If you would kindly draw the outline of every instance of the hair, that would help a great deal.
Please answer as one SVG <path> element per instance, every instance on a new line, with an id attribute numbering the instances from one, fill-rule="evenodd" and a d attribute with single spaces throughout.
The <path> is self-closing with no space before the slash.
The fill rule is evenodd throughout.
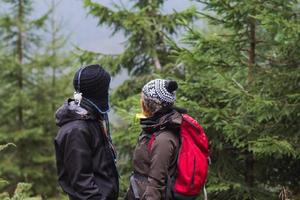
<path id="1" fill-rule="evenodd" d="M 141 105 L 143 112 L 143 113 L 146 117 L 150 117 L 151 116 L 156 112 L 163 108 L 163 105 L 159 104 L 160 103 L 155 102 L 155 100 L 149 98 L 145 98 L 144 94 L 142 92 L 141 99 Z"/>
<path id="2" fill-rule="evenodd" d="M 154 115 L 157 112 L 164 108 L 168 108 L 173 106 L 175 104 L 171 103 L 160 103 L 155 100 L 157 99 L 145 98 L 145 97 L 143 93 L 142 92 L 141 99 L 141 105 L 143 113 L 146 117 L 150 117 Z"/>

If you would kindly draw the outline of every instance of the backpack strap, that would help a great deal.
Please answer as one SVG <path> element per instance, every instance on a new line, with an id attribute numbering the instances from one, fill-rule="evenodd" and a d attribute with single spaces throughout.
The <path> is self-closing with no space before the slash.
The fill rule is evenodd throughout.
<path id="1" fill-rule="evenodd" d="M 156 138 L 161 132 L 161 130 L 158 131 L 152 134 L 150 139 L 148 143 L 148 150 L 151 151 L 152 150 L 152 146 Z"/>
<path id="2" fill-rule="evenodd" d="M 136 183 L 136 181 L 133 173 L 130 178 L 130 182 L 132 189 L 133 194 L 136 200 L 139 200 L 140 198 L 138 191 L 138 187 Z"/>

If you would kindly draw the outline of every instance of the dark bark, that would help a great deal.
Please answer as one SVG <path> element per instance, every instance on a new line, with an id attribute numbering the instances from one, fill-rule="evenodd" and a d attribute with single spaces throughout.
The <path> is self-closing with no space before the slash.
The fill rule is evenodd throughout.
<path id="1" fill-rule="evenodd" d="M 255 181 L 254 172 L 254 157 L 252 152 L 246 151 L 245 156 L 245 164 L 246 170 L 245 177 L 245 181 L 249 188 L 252 188 L 254 185 L 254 179 Z"/>
<path id="2" fill-rule="evenodd" d="M 256 52 L 256 22 L 254 18 L 251 18 L 250 20 L 249 29 L 249 33 L 250 47 L 249 52 L 248 69 L 248 82 L 250 85 L 253 81 L 253 76 L 255 64 Z"/>
<path id="3" fill-rule="evenodd" d="M 56 64 L 58 63 L 54 62 L 56 61 L 56 42 L 57 36 L 56 32 L 55 21 L 54 16 L 52 16 L 51 21 L 51 27 L 52 31 L 51 38 L 52 36 L 51 40 L 52 56 L 51 56 L 54 61 L 53 63 L 52 61 L 52 103 L 51 108 L 52 106 L 52 111 L 54 112 L 56 108 L 55 103 L 55 98 L 56 92 L 55 94 L 56 86 Z M 52 1 L 52 7 L 54 10 L 55 6 L 55 2 L 53 1 Z"/>
<path id="4" fill-rule="evenodd" d="M 24 12 L 23 7 L 23 0 L 18 0 L 18 23 L 17 27 L 18 31 L 17 35 L 16 52 L 17 55 L 16 56 L 18 68 L 18 79 L 17 77 L 18 83 L 18 88 L 20 93 L 23 89 L 23 71 L 22 67 L 23 61 L 23 19 Z M 19 101 L 17 109 L 17 121 L 18 119 L 17 125 L 19 130 L 23 128 L 23 111 L 22 100 L 22 96 L 20 95 L 19 97 Z"/>
<path id="5" fill-rule="evenodd" d="M 256 22 L 254 18 L 250 18 L 249 31 L 249 38 L 250 46 L 249 51 L 248 70 L 248 81 L 249 87 L 253 84 L 254 80 L 254 70 L 256 62 L 255 60 L 256 56 Z M 252 191 L 251 190 L 254 186 L 255 178 L 254 171 L 255 165 L 255 161 L 254 157 L 253 152 L 246 150 L 245 155 L 245 182 L 248 187 L 250 190 L 250 196 L 249 200 L 253 199 Z"/>

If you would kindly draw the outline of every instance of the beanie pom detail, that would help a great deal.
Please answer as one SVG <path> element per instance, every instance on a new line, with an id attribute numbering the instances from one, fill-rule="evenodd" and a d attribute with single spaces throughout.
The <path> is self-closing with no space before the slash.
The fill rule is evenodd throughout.
<path id="1" fill-rule="evenodd" d="M 176 81 L 171 81 L 173 80 L 169 81 L 166 88 L 168 92 L 172 93 L 178 89 L 178 85 Z"/>

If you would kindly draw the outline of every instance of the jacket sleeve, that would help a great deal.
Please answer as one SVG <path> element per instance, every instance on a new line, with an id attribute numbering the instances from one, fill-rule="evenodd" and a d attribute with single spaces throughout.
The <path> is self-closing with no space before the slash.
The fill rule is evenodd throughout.
<path id="1" fill-rule="evenodd" d="M 67 170 L 69 181 L 74 190 L 76 195 L 78 199 L 88 199 L 94 200 L 104 199 L 98 186 L 95 182 L 94 179 L 92 161 L 92 151 L 88 141 L 91 141 L 90 137 L 90 133 L 81 128 L 73 128 L 69 133 L 67 137 L 65 142 L 64 153 L 64 160 L 65 170 Z"/>
<path id="2" fill-rule="evenodd" d="M 159 200 L 164 198 L 164 193 L 166 189 L 166 178 L 168 175 L 168 170 L 171 160 L 174 156 L 176 149 L 176 142 L 172 138 L 169 133 L 158 134 L 155 139 L 150 153 L 151 159 L 151 164 L 149 173 L 148 178 L 149 183 L 146 188 L 145 192 L 141 200 Z"/>

